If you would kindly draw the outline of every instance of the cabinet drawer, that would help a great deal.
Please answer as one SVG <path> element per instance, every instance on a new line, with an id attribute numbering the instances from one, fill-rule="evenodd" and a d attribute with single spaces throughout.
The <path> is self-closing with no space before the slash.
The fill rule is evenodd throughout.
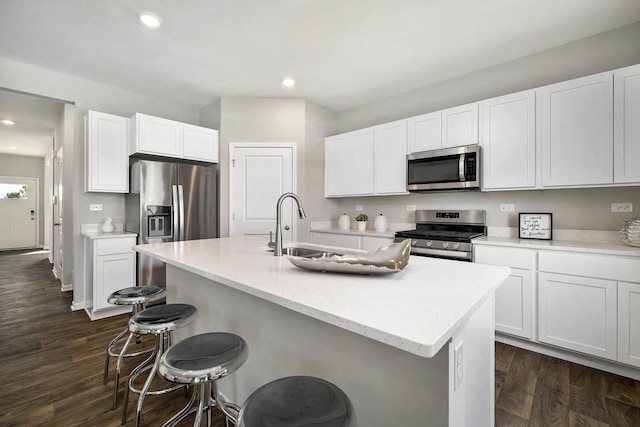
<path id="1" fill-rule="evenodd" d="M 573 275 L 632 282 L 637 282 L 640 277 L 640 259 L 629 257 L 612 256 L 552 251 L 539 251 L 539 271 Z"/>
<path id="2" fill-rule="evenodd" d="M 535 266 L 535 258 L 536 252 L 532 250 L 515 248 L 499 247 L 494 246 L 474 245 L 474 262 L 479 263 L 504 266 L 515 268 L 532 270 Z"/>
<path id="3" fill-rule="evenodd" d="M 133 252 L 132 246 L 136 244 L 136 238 L 110 238 L 108 239 L 101 239 L 95 241 L 95 255 L 97 256 L 102 255 L 117 254 Z"/>

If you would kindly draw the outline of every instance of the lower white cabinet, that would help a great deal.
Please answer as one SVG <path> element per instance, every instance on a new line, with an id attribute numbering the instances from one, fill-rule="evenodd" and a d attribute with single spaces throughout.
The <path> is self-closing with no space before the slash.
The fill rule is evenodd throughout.
<path id="1" fill-rule="evenodd" d="M 319 232 L 311 231 L 311 243 L 320 245 L 340 247 L 356 249 L 372 250 L 376 250 L 381 247 L 393 244 L 393 238 L 389 237 L 367 236 L 351 234 L 346 234 Z"/>
<path id="2" fill-rule="evenodd" d="M 624 282 L 619 282 L 618 287 L 618 361 L 640 367 L 640 284 Z"/>
<path id="3" fill-rule="evenodd" d="M 119 314 L 124 311 L 130 311 L 130 307 L 119 307 L 108 303 L 107 299 L 111 293 L 123 288 L 136 286 L 136 256 L 132 248 L 136 243 L 136 235 L 132 235 L 104 238 L 85 237 L 85 308 L 92 320 L 112 315 Z"/>
<path id="4" fill-rule="evenodd" d="M 541 272 L 538 276 L 539 303 L 539 341 L 607 359 L 616 360 L 617 352 L 617 285 L 615 281 L 586 277 Z"/>
<path id="5" fill-rule="evenodd" d="M 526 249 L 518 249 L 475 245 L 474 250 L 474 261 L 479 263 L 512 267 L 511 274 L 501 286 L 495 291 L 495 331 L 516 336 L 530 340 L 535 339 L 534 333 L 535 315 L 535 293 L 536 289 L 533 270 L 535 266 L 535 251 Z"/>

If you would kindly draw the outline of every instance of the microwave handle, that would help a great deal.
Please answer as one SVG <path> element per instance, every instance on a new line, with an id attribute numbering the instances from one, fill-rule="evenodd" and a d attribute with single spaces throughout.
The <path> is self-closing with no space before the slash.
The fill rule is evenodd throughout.
<path id="1" fill-rule="evenodd" d="M 459 158 L 459 178 L 460 182 L 464 182 L 465 180 L 465 161 L 466 153 L 462 153 Z"/>

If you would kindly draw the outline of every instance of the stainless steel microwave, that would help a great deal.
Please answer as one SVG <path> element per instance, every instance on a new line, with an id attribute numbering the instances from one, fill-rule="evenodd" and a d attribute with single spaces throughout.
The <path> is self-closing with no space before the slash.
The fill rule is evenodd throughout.
<path id="1" fill-rule="evenodd" d="M 480 188 L 480 145 L 470 145 L 466 146 L 419 152 L 407 155 L 407 192 L 423 192 L 435 190 L 472 190 Z"/>

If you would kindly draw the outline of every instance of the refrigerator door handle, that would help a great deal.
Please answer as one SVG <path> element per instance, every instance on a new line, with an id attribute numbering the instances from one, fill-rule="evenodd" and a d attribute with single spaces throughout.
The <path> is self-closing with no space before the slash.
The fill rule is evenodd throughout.
<path id="1" fill-rule="evenodd" d="M 179 213 L 179 241 L 185 240 L 185 225 L 184 206 L 184 202 L 183 185 L 178 185 L 178 190 L 177 188 L 178 193 Z"/>
<path id="2" fill-rule="evenodd" d="M 179 220 L 180 210 L 178 200 L 178 185 L 172 185 L 172 238 L 174 242 L 180 240 L 179 231 Z"/>

